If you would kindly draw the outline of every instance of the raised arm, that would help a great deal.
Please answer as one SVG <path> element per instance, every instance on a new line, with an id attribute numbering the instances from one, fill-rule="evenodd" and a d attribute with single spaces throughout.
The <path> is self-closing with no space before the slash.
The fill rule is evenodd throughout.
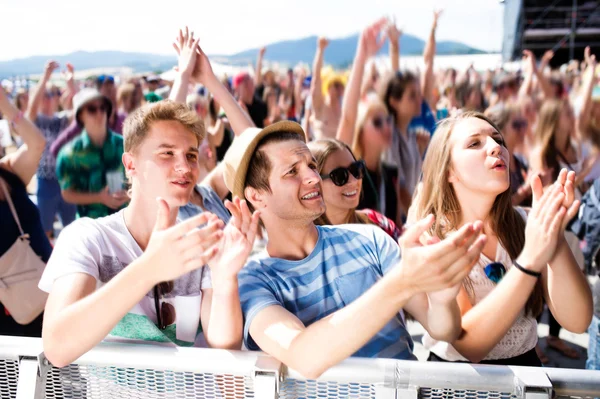
<path id="1" fill-rule="evenodd" d="M 188 91 L 188 87 L 191 82 L 192 75 L 197 63 L 197 53 L 199 38 L 194 41 L 194 33 L 189 31 L 187 25 L 184 32 L 181 28 L 175 43 L 172 44 L 179 56 L 177 69 L 178 73 L 174 81 L 169 97 L 169 100 L 180 103 L 185 103 Z"/>
<path id="2" fill-rule="evenodd" d="M 74 66 L 70 63 L 66 63 L 67 71 L 64 73 L 66 85 L 66 89 L 60 99 L 63 109 L 68 110 L 74 109 L 72 102 L 73 98 L 77 92 L 77 87 L 74 80 L 75 79 Z"/>
<path id="3" fill-rule="evenodd" d="M 526 73 L 524 77 L 523 83 L 519 89 L 518 96 L 522 98 L 523 97 L 527 97 L 531 95 L 533 84 L 533 76 L 537 73 L 537 69 L 535 55 L 529 50 L 523 50 L 523 61 L 526 68 Z"/>
<path id="4" fill-rule="evenodd" d="M 315 114 L 317 118 L 319 118 L 324 102 L 322 90 L 321 72 L 322 68 L 325 48 L 328 46 L 329 42 L 325 37 L 320 37 L 317 42 L 317 48 L 313 64 L 310 92 L 312 103 L 312 110 Z"/>
<path id="5" fill-rule="evenodd" d="M 39 129 L 16 108 L 9 100 L 5 93 L 3 88 L 0 87 L 0 112 L 3 116 L 8 121 L 23 140 L 24 144 L 16 151 L 0 159 L 0 165 L 18 176 L 25 185 L 27 185 L 37 170 L 38 164 L 45 147 L 46 141 Z"/>
<path id="6" fill-rule="evenodd" d="M 58 62 L 52 61 L 48 61 L 45 66 L 44 72 L 41 78 L 33 91 L 34 93 L 29 103 L 29 106 L 27 110 L 26 115 L 31 121 L 35 121 L 37 117 L 39 105 L 42 100 L 43 95 L 45 94 L 46 86 L 52 74 L 59 66 Z"/>
<path id="7" fill-rule="evenodd" d="M 266 51 L 266 47 L 262 47 L 259 51 L 257 59 L 255 75 L 254 78 L 256 87 L 257 87 L 263 83 L 262 67 L 262 63 L 264 58 L 264 55 Z"/>
<path id="8" fill-rule="evenodd" d="M 394 72 L 399 71 L 400 67 L 400 39 L 403 32 L 397 28 L 394 18 L 389 24 L 387 31 L 387 35 L 389 39 L 389 52 L 392 70 Z"/>
<path id="9" fill-rule="evenodd" d="M 435 34 L 439 17 L 442 13 L 442 9 L 434 10 L 434 17 L 428 40 L 424 49 L 424 70 L 421 76 L 421 85 L 424 99 L 430 105 L 431 109 L 436 109 L 433 103 L 434 75 L 433 73 L 434 61 L 436 50 L 436 43 Z"/>
<path id="10" fill-rule="evenodd" d="M 550 99 L 555 97 L 555 94 L 551 84 L 544 74 L 547 65 L 548 65 L 554 54 L 551 50 L 547 50 L 544 54 L 540 63 L 539 68 L 534 69 L 534 72 L 538 82 L 538 84 L 544 95 L 545 99 Z"/>
<path id="11" fill-rule="evenodd" d="M 582 133 L 589 123 L 591 116 L 592 104 L 591 97 L 594 85 L 595 85 L 596 79 L 595 73 L 597 62 L 595 55 L 591 54 L 590 46 L 586 47 L 584 52 L 587 66 L 581 92 L 581 96 L 583 100 L 581 111 L 577 120 L 577 130 Z"/>
<path id="12" fill-rule="evenodd" d="M 352 145 L 353 137 L 356 121 L 361 89 L 364 73 L 366 61 L 380 50 L 384 42 L 384 38 L 380 37 L 382 30 L 387 21 L 384 17 L 375 23 L 366 28 L 361 34 L 357 48 L 347 88 L 344 94 L 342 113 L 341 120 L 337 131 L 336 138 L 350 146 Z"/>

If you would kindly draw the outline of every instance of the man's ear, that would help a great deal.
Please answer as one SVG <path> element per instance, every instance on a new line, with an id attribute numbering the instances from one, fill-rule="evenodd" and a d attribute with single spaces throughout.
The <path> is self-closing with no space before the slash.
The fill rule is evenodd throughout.
<path id="1" fill-rule="evenodd" d="M 135 160 L 133 155 L 129 152 L 124 152 L 122 156 L 122 162 L 124 166 L 126 175 L 129 179 L 134 176 L 136 171 L 135 166 Z"/>
<path id="2" fill-rule="evenodd" d="M 246 199 L 250 202 L 255 210 L 265 209 L 266 205 L 264 198 L 264 193 L 252 187 L 247 186 L 244 190 L 244 195 Z"/>

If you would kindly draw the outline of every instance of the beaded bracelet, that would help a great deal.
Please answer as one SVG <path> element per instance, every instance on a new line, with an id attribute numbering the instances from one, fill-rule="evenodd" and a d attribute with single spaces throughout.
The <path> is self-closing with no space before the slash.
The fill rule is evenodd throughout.
<path id="1" fill-rule="evenodd" d="M 517 269 L 524 273 L 533 277 L 539 278 L 542 274 L 539 272 L 529 270 L 525 268 L 515 261 L 514 260 L 513 264 Z"/>

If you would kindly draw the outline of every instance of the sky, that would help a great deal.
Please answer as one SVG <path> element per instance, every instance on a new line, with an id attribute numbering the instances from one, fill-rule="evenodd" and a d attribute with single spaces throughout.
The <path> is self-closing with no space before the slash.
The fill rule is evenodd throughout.
<path id="1" fill-rule="evenodd" d="M 0 4 L 2 16 L 0 27 L 0 61 L 37 55 L 61 55 L 80 50 L 92 51 L 111 50 L 160 54 L 173 54 L 172 41 L 180 27 L 187 25 L 201 37 L 201 45 L 206 53 L 227 55 L 286 39 L 296 39 L 312 35 L 319 35 L 335 38 L 347 36 L 360 30 L 371 22 L 384 15 L 395 16 L 398 26 L 406 32 L 422 38 L 427 36 L 431 25 L 433 9 L 440 8 L 444 10 L 438 24 L 437 39 L 458 41 L 487 51 L 500 51 L 502 41 L 503 7 L 498 0 L 235 0 L 104 0 L 92 2 L 85 0 L 1 0 Z"/>

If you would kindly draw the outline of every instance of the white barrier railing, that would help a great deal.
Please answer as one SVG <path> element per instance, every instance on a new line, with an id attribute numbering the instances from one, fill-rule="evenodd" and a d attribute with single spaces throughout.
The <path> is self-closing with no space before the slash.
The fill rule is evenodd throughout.
<path id="1" fill-rule="evenodd" d="M 356 398 L 393 399 L 442 398 L 489 399 L 546 399 L 556 397 L 600 397 L 600 371 L 540 368 L 495 366 L 351 358 L 325 372 L 318 380 L 309 380 L 263 353 L 207 349 L 160 347 L 148 345 L 116 344 L 101 344 L 67 367 L 60 369 L 53 367 L 44 356 L 40 339 L 0 336 L 0 399 L 50 399 L 193 398 L 270 398 L 290 399 L 295 398 L 328 399 Z"/>

